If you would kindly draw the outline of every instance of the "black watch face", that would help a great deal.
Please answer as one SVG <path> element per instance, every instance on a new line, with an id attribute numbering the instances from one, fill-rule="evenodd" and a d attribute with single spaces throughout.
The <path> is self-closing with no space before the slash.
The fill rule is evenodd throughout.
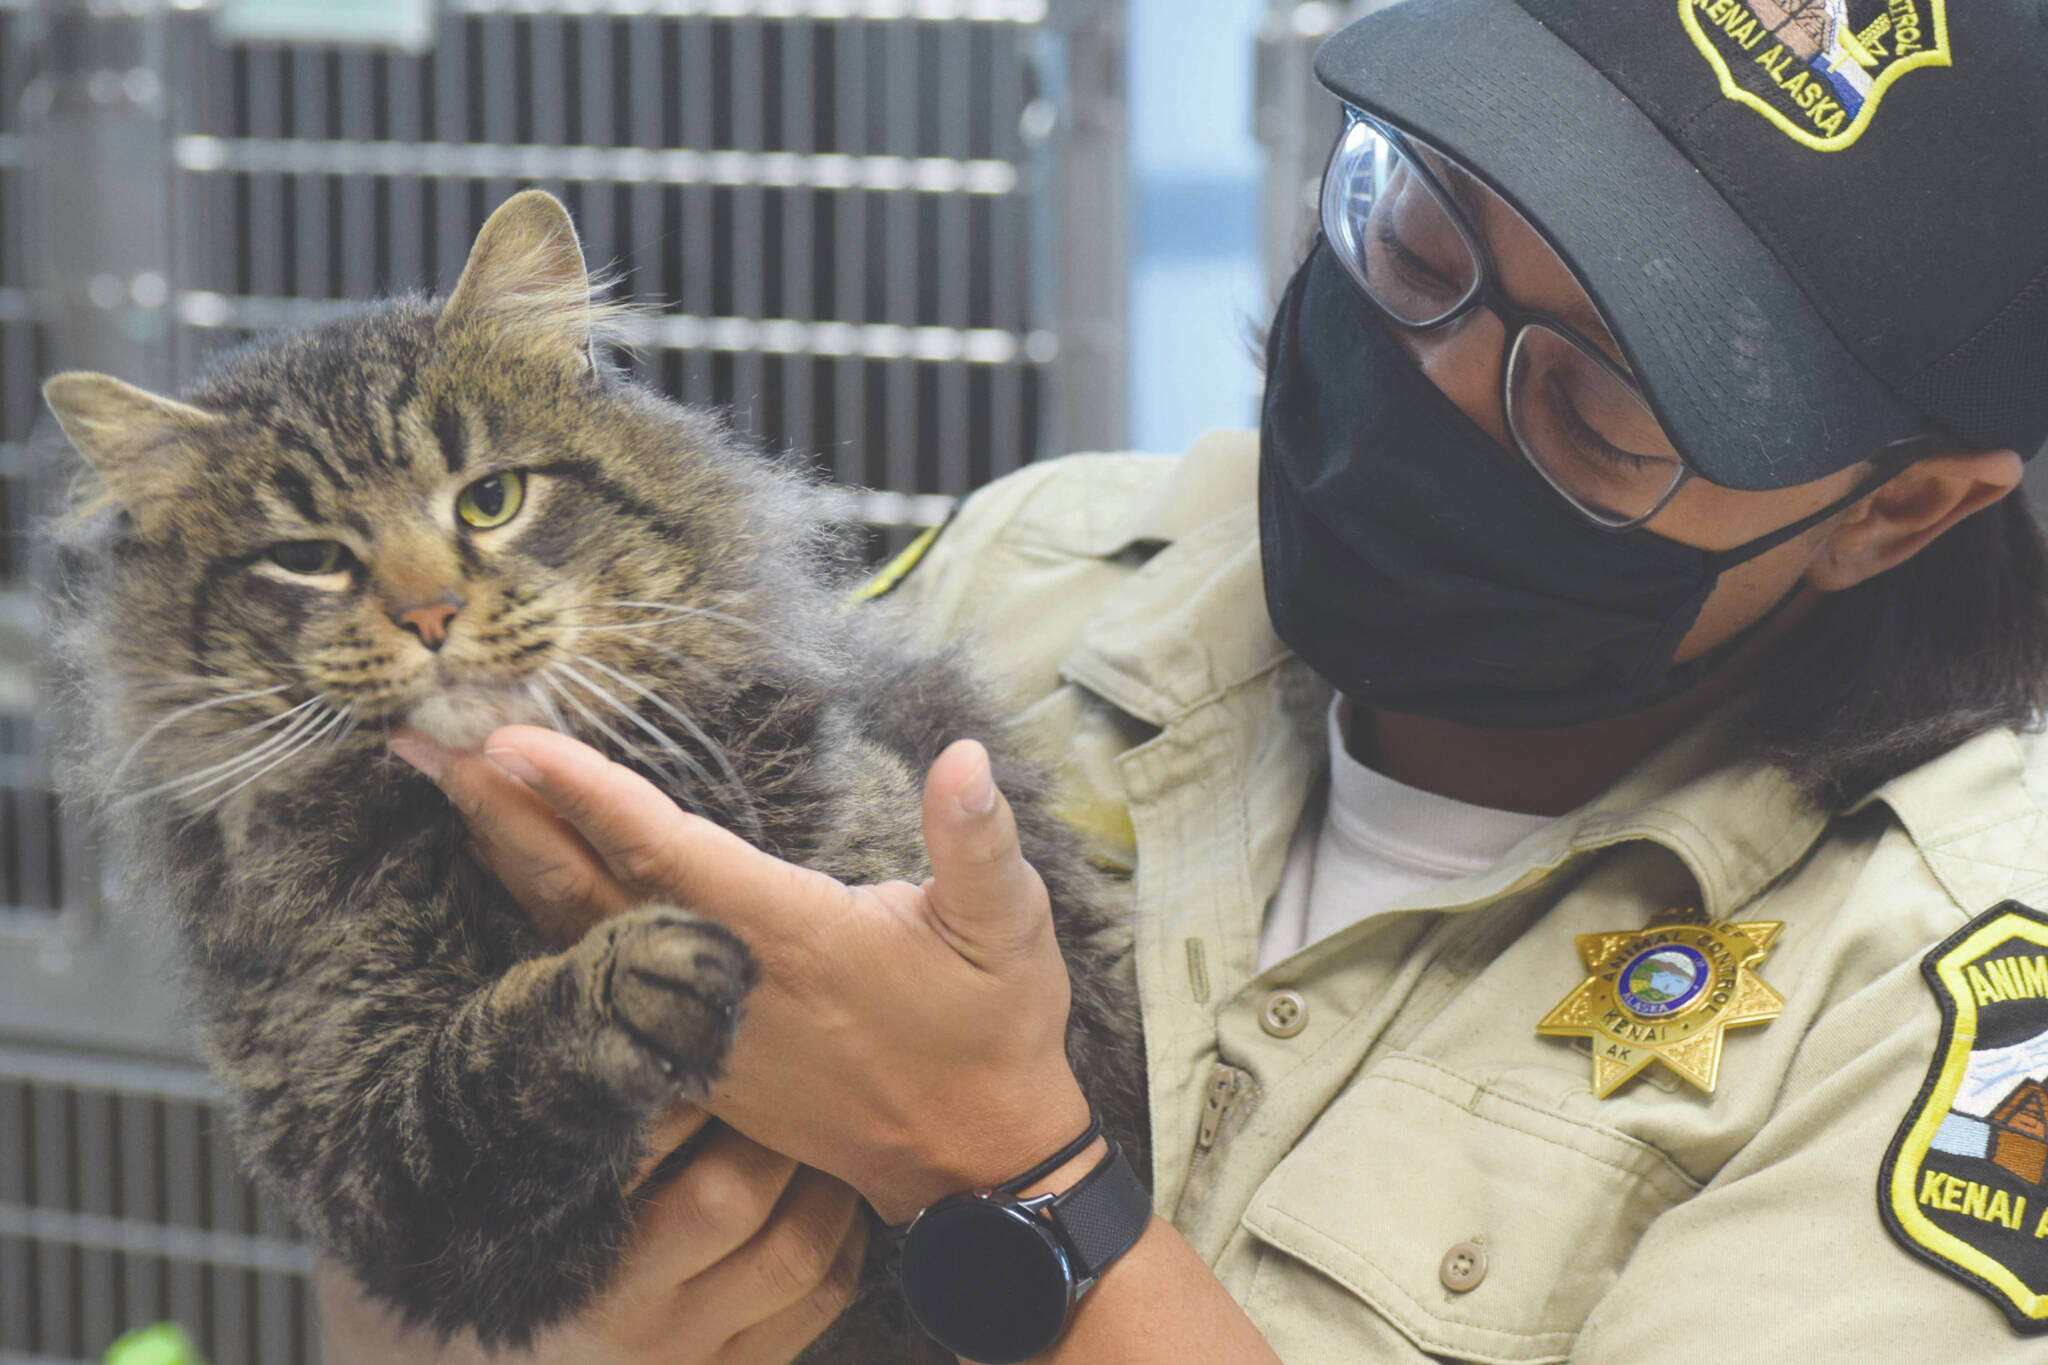
<path id="1" fill-rule="evenodd" d="M 1070 1277 L 1066 1258 L 1050 1228 L 1042 1220 L 1007 1205 L 972 1198 L 935 1205 L 920 1217 L 904 1244 L 901 1274 L 906 1300 L 924 1330 L 949 1351 L 985 1365 L 1008 1365 L 1041 1354 L 1059 1337 L 1068 1315 Z"/>

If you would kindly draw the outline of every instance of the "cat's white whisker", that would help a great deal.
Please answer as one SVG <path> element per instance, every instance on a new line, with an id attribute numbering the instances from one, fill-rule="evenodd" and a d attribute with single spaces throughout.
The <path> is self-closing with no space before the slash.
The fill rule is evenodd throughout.
<path id="1" fill-rule="evenodd" d="M 250 738 L 280 723 L 309 708 L 321 704 L 321 698 L 315 697 L 255 721 L 250 722 L 216 737 L 216 746 L 232 746 L 238 741 Z M 222 762 L 233 762 L 247 751 L 242 750 Z"/>
<path id="2" fill-rule="evenodd" d="M 317 695 L 281 711 L 244 725 L 219 737 L 220 743 L 230 743 L 236 740 L 253 736 L 291 718 L 302 711 L 322 705 L 324 700 L 323 696 Z"/>
<path id="3" fill-rule="evenodd" d="M 687 716 L 678 714 L 678 718 L 698 741 L 704 745 L 737 789 L 742 799 L 747 803 L 750 827 L 759 835 L 758 807 L 751 792 L 734 769 L 725 750 Z M 630 643 L 666 658 L 695 678 L 716 680 L 716 675 L 702 663 L 669 646 L 640 634 L 627 634 Z M 596 663 L 594 659 L 578 655 L 587 662 Z"/>
<path id="4" fill-rule="evenodd" d="M 554 730 L 560 733 L 566 734 L 570 733 L 570 728 L 546 689 L 541 684 L 542 679 L 529 679 L 527 686 L 529 694 L 540 708 Z"/>
<path id="5" fill-rule="evenodd" d="M 663 732 L 606 690 L 577 671 L 566 662 L 557 661 L 555 667 L 565 675 L 606 699 L 688 767 L 697 778 L 708 786 L 714 782 L 712 774 L 683 751 L 673 738 Z M 594 658 L 580 654 L 575 656 L 578 661 L 600 670 L 660 705 L 673 716 L 681 715 L 645 688 Z"/>
<path id="6" fill-rule="evenodd" d="M 628 633 L 629 642 L 665 657 L 685 670 L 694 677 L 715 679 L 715 674 L 700 661 L 691 658 L 680 651 L 643 635 Z M 621 632 L 634 628 L 620 627 Z"/>
<path id="7" fill-rule="evenodd" d="M 230 744 L 235 741 L 250 738 L 309 708 L 322 707 L 327 703 L 323 693 L 274 715 L 241 727 L 220 737 L 220 743 Z M 235 762 L 248 754 L 246 749 L 239 754 L 223 761 L 229 763 Z M 199 774 L 188 774 L 189 778 Z M 204 769 L 202 773 L 212 769 Z"/>
<path id="8" fill-rule="evenodd" d="M 723 752 L 689 717 L 629 677 L 595 659 L 578 655 L 579 660 L 601 670 L 653 702 L 680 723 L 704 745 L 725 772 L 732 792 L 744 806 L 736 813 L 759 842 L 763 830 L 752 797 Z M 721 784 L 671 737 L 603 689 L 596 686 L 561 662 L 555 666 L 595 691 L 649 734 L 709 790 L 714 790 Z"/>
<path id="9" fill-rule="evenodd" d="M 548 676 L 547 681 L 566 702 L 588 721 L 591 726 L 610 739 L 627 755 L 656 771 L 667 771 L 665 765 L 658 761 L 636 742 L 629 739 L 588 708 L 578 697 L 552 676 Z M 551 670 L 559 665 L 549 665 Z"/>
<path id="10" fill-rule="evenodd" d="M 259 732 L 302 710 L 323 704 L 325 696 L 315 696 L 273 715 L 251 724 L 231 733 L 227 738 Z"/>
<path id="11" fill-rule="evenodd" d="M 180 798 L 191 796 L 221 782 L 231 780 L 253 764 L 259 763 L 280 748 L 288 748 L 324 719 L 323 711 L 315 710 L 299 716 L 279 732 L 261 743 L 230 758 L 135 794 L 135 799 L 174 790 Z M 296 710 L 303 710 L 307 703 L 302 703 Z"/>
<path id="12" fill-rule="evenodd" d="M 557 672 L 575 682 L 631 721 L 676 759 L 685 771 L 676 771 L 668 765 L 656 762 L 636 742 L 628 747 L 650 767 L 669 772 L 685 789 L 689 784 L 689 778 L 693 776 L 706 787 L 714 786 L 712 775 L 680 748 L 671 737 L 664 734 L 603 687 L 589 679 L 564 662 L 557 661 L 549 666 Z M 625 739 L 614 731 L 607 730 L 620 744 L 626 744 Z M 576 702 L 574 695 L 564 692 L 570 701 Z"/>
<path id="13" fill-rule="evenodd" d="M 115 789 L 128 764 L 150 739 L 168 726 L 183 718 L 214 707 L 229 705 L 234 702 L 270 696 L 288 689 L 291 684 L 280 684 L 270 688 L 244 692 L 225 697 L 205 700 L 177 710 L 160 719 L 146 729 L 117 763 L 107 783 L 108 789 Z"/>
<path id="14" fill-rule="evenodd" d="M 676 603 L 663 603 L 626 600 L 612 600 L 596 603 L 600 607 L 626 607 L 668 613 L 659 619 L 644 619 L 621 623 L 575 627 L 580 630 L 600 632 L 640 629 L 695 617 L 701 617 L 749 631 L 768 639 L 768 631 L 757 622 L 713 608 Z"/>
<path id="15" fill-rule="evenodd" d="M 207 808 L 216 809 L 245 787 L 258 780 L 322 740 L 336 728 L 337 723 L 346 722 L 349 712 L 331 711 L 326 719 L 294 746 L 239 782 L 204 803 Z"/>
<path id="16" fill-rule="evenodd" d="M 582 624 L 572 621 L 562 622 L 578 632 L 591 634 L 627 632 L 671 624 L 697 616 L 702 613 L 679 613 L 659 618 L 637 620 L 630 622 L 608 622 L 601 624 Z"/>
<path id="17" fill-rule="evenodd" d="M 746 807 L 744 814 L 752 831 L 758 840 L 762 832 L 756 806 L 751 794 L 730 761 L 729 755 L 688 715 L 654 692 L 625 674 L 597 659 L 579 655 L 579 659 L 625 685 L 658 707 L 683 727 L 707 752 L 720 769 L 730 786 Z M 693 769 L 703 774 L 701 766 L 692 763 Z M 709 775 L 704 773 L 704 780 L 709 783 Z"/>
<path id="18" fill-rule="evenodd" d="M 200 688 L 217 690 L 223 688 L 241 686 L 240 680 L 218 676 L 208 676 L 189 674 L 168 674 L 161 677 L 136 682 L 129 685 L 129 690 L 136 692 L 159 692 Z"/>
<path id="19" fill-rule="evenodd" d="M 329 743 L 329 748 L 338 748 L 355 732 L 360 722 L 360 707 L 355 703 L 351 703 L 346 710 L 347 722 L 339 733 Z"/>
<path id="20" fill-rule="evenodd" d="M 335 722 L 343 718 L 340 713 L 330 711 L 314 717 L 311 723 L 293 735 L 290 743 L 262 759 L 246 764 L 235 772 L 218 777 L 205 785 L 213 786 L 226 781 L 231 784 L 197 802 L 196 809 L 208 811 L 217 809 L 237 792 L 311 747 L 334 728 Z M 181 798 L 188 799 L 197 794 L 198 788 L 181 794 Z"/>

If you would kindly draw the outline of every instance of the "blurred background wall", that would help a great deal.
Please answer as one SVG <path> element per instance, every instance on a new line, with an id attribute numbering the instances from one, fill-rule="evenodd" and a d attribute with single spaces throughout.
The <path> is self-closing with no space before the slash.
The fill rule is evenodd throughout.
<path id="1" fill-rule="evenodd" d="M 1254 42 L 1266 9 L 1263 0 L 1129 0 L 1130 147 L 1134 215 L 1129 372 L 1132 444 L 1149 450 L 1178 450 L 1208 427 L 1249 425 L 1255 418 L 1259 382 L 1248 339 L 1252 319 L 1263 320 L 1265 291 L 1259 267 L 1260 150 L 1252 129 Z"/>
<path id="2" fill-rule="evenodd" d="M 54 477 L 30 449 L 41 433 L 40 378 L 83 365 L 168 390 L 190 379 L 210 351 L 382 292 L 451 285 L 482 217 L 517 187 L 542 184 L 567 200 L 592 260 L 659 311 L 641 323 L 632 360 L 646 380 L 683 399 L 718 406 L 765 442 L 815 453 L 882 554 L 941 518 L 958 495 L 1031 459 L 1088 448 L 1178 449 L 1206 427 L 1253 423 L 1259 382 L 1248 340 L 1306 236 L 1305 202 L 1338 121 L 1334 105 L 1309 91 L 1308 54 L 1348 7 L 1286 0 L 0 0 L 0 1365 L 96 1361 L 124 1329 L 175 1319 L 217 1365 L 292 1365 L 317 1358 L 304 1246 L 236 1171 L 209 1079 L 192 1061 L 143 888 L 102 880 L 88 833 L 60 809 L 38 741 L 38 558 L 28 529 Z"/>

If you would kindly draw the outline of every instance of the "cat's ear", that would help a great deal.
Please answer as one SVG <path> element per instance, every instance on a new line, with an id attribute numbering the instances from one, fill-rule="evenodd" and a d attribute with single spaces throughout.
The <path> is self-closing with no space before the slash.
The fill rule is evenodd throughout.
<path id="1" fill-rule="evenodd" d="M 114 499 L 132 509 L 185 490 L 203 468 L 206 437 L 226 425 L 226 417 L 153 394 L 105 374 L 77 371 L 56 375 L 43 386 L 44 397 L 73 446 L 91 464 Z"/>
<path id="2" fill-rule="evenodd" d="M 592 286 L 574 225 L 565 207 L 549 193 L 534 188 L 511 197 L 489 217 L 476 239 L 462 275 L 436 326 L 442 336 L 477 321 L 510 329 L 574 353 L 582 362 L 590 363 L 593 325 Z"/>

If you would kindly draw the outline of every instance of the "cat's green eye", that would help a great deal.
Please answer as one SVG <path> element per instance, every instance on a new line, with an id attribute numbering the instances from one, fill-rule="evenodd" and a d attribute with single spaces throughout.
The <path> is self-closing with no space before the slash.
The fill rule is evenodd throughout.
<path id="1" fill-rule="evenodd" d="M 270 549 L 269 554 L 273 562 L 293 573 L 304 575 L 321 575 L 340 571 L 348 564 L 349 555 L 345 547 L 335 541 L 297 541 L 277 544 Z"/>
<path id="2" fill-rule="evenodd" d="M 471 528 L 488 529 L 508 523 L 519 511 L 524 499 L 524 478 L 517 471 L 505 471 L 477 481 L 464 489 L 457 502 L 457 513 Z"/>

